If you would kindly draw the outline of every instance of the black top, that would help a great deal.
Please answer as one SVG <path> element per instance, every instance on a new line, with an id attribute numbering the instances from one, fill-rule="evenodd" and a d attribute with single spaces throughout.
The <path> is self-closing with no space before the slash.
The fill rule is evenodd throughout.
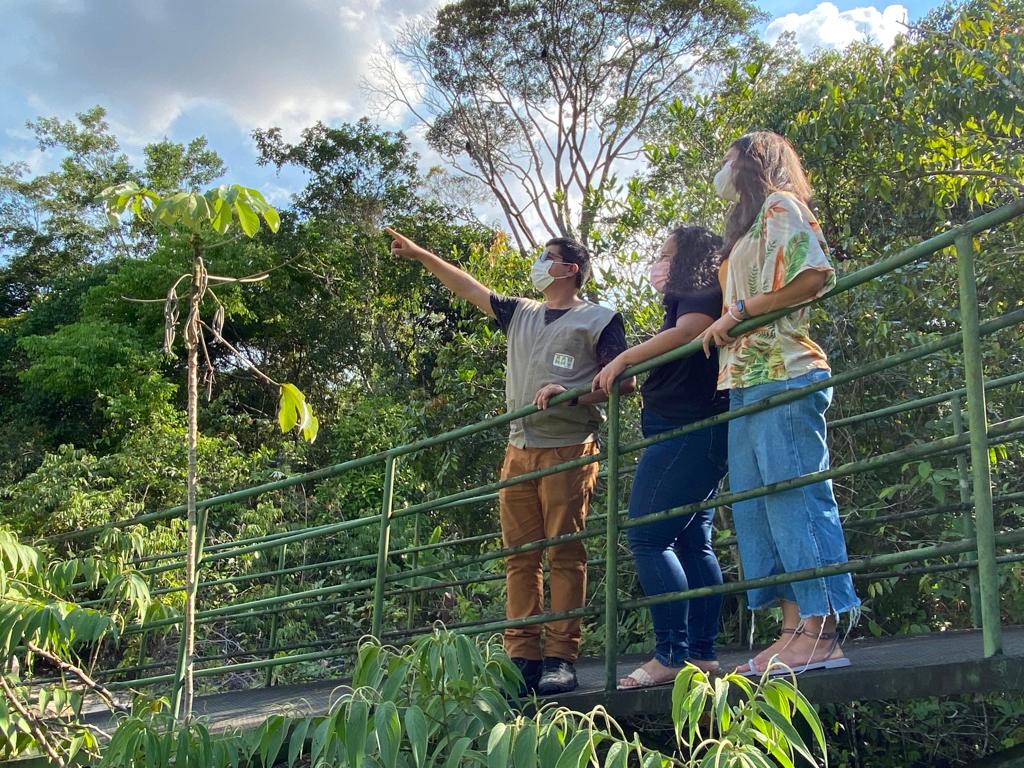
<path id="1" fill-rule="evenodd" d="M 610 322 L 603 330 L 598 339 L 595 352 L 599 366 L 603 367 L 627 348 L 624 323 L 620 314 L 616 313 Z M 490 302 L 497 324 L 502 331 L 507 333 L 512 318 L 520 299 L 512 297 L 505 297 L 495 293 L 491 293 Z M 557 309 L 545 307 L 544 324 L 549 325 L 569 311 L 569 308 Z"/>
<path id="2" fill-rule="evenodd" d="M 652 369 L 641 387 L 644 407 L 664 418 L 683 423 L 699 420 L 728 410 L 729 404 L 728 391 L 717 391 L 718 365 L 717 349 L 713 348 L 709 359 L 701 351 L 688 357 L 673 361 Z M 666 295 L 663 300 L 665 315 L 662 331 L 675 327 L 678 320 L 683 315 L 694 312 L 718 318 L 722 311 L 722 292 L 718 286 L 678 295 Z"/>

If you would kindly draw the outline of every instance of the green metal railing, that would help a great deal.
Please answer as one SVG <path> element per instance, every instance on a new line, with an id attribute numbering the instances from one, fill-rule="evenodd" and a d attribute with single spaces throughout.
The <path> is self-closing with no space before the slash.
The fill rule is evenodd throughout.
<path id="1" fill-rule="evenodd" d="M 614 689 L 621 613 L 679 599 L 740 593 L 750 588 L 842 573 L 871 578 L 963 570 L 969 573 L 973 617 L 982 630 L 985 656 L 1002 652 L 997 567 L 1024 559 L 1024 555 L 1008 550 L 1024 542 L 1024 528 L 996 533 L 994 507 L 1024 501 L 1022 491 L 993 496 L 988 454 L 992 445 L 1019 440 L 1024 430 L 1024 414 L 989 425 L 985 392 L 1019 385 L 1024 377 L 1018 370 L 986 382 L 982 364 L 982 339 L 1024 323 L 1024 307 L 982 322 L 977 307 L 974 236 L 1024 214 L 1024 201 L 1017 201 L 840 279 L 834 288 L 816 304 L 953 246 L 957 256 L 961 330 L 798 389 L 649 438 L 623 441 L 619 393 L 613 390 L 608 403 L 607 440 L 598 455 L 402 506 L 396 502 L 397 468 L 407 456 L 504 426 L 537 410 L 531 406 L 404 445 L 309 472 L 201 500 L 198 507 L 207 512 L 268 493 L 317 482 L 360 469 L 382 467 L 383 483 L 380 513 L 334 523 L 203 545 L 200 568 L 259 552 L 276 558 L 276 566 L 264 571 L 199 581 L 199 593 L 219 587 L 272 582 L 273 595 L 196 611 L 198 625 L 231 620 L 270 619 L 267 647 L 197 658 L 196 678 L 250 670 L 263 670 L 269 686 L 278 667 L 351 655 L 358 633 L 278 646 L 280 615 L 350 603 L 369 605 L 371 634 L 386 639 L 407 638 L 430 628 L 414 625 L 417 594 L 501 579 L 501 573 L 477 573 L 471 578 L 459 577 L 459 570 L 480 567 L 514 553 L 541 549 L 571 541 L 605 538 L 604 550 L 590 565 L 604 564 L 605 586 L 602 602 L 571 611 L 512 620 L 485 620 L 448 625 L 455 630 L 479 634 L 571 617 L 603 618 L 607 687 Z M 959 477 L 960 502 L 848 521 L 849 534 L 885 522 L 960 513 L 962 539 L 854 559 L 838 565 L 650 597 L 623 599 L 619 582 L 619 535 L 630 527 L 830 479 L 856 476 L 922 459 L 953 454 Z M 952 434 L 749 491 L 724 493 L 709 501 L 691 504 L 637 520 L 628 520 L 620 504 L 620 479 L 634 468 L 624 459 L 657 442 L 789 402 L 826 387 L 841 386 L 938 353 L 958 350 L 962 356 L 966 386 L 832 421 L 831 428 L 846 427 L 947 403 L 954 419 Z M 520 546 L 479 550 L 500 537 L 498 531 L 421 545 L 419 519 L 424 514 L 436 515 L 457 506 L 492 503 L 500 489 L 594 462 L 604 462 L 606 512 L 591 515 L 586 530 Z M 180 623 L 181 617 L 169 617 L 126 629 L 127 634 L 143 634 L 138 664 L 107 671 L 110 689 L 171 684 L 176 702 L 183 671 L 181 658 L 172 672 L 150 674 L 174 665 L 173 661 L 146 662 L 147 636 Z M 377 525 L 378 551 L 322 561 L 288 565 L 286 556 L 301 542 L 318 540 Z M 373 564 L 373 577 L 285 591 L 287 578 Z M 184 505 L 47 539 L 54 544 L 116 528 L 183 516 Z M 140 559 L 140 570 L 151 579 L 184 568 L 183 551 Z M 641 374 L 670 361 L 698 353 L 699 342 L 693 342 L 624 372 L 623 377 Z M 402 628 L 386 628 L 384 612 L 388 599 L 406 596 L 407 618 Z M 394 522 L 408 517 L 415 521 L 412 546 L 390 550 Z M 736 326 L 739 335 L 791 312 L 789 308 L 753 318 Z M 449 559 L 423 565 L 419 556 L 444 549 L 456 554 Z M 551 399 L 554 406 L 584 392 L 576 389 Z M 955 561 L 905 568 L 899 566 L 956 557 Z M 403 557 L 411 567 L 395 571 L 392 559 Z M 182 586 L 155 588 L 154 595 L 184 590 Z M 967 408 L 966 430 L 960 410 L 964 401 Z M 412 585 L 413 580 L 431 578 L 431 583 Z M 234 662 L 254 655 L 268 658 Z"/>

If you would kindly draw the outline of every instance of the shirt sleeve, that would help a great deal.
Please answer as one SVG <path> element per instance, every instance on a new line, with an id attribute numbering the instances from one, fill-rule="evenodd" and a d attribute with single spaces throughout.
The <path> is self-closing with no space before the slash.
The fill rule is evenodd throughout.
<path id="1" fill-rule="evenodd" d="M 767 199 L 764 214 L 765 261 L 761 274 L 761 291 L 766 292 L 775 291 L 787 285 L 800 274 L 808 270 L 822 270 L 828 273 L 825 283 L 816 296 L 820 296 L 832 289 L 836 283 L 835 272 L 828 258 L 828 247 L 822 235 L 819 224 L 809 209 L 792 196 L 784 194 L 776 194 Z"/>
<path id="2" fill-rule="evenodd" d="M 495 316 L 495 320 L 498 326 L 503 332 L 507 333 L 511 321 L 519 302 L 518 298 L 506 297 L 492 292 L 489 297 L 492 310 Z"/>
<path id="3" fill-rule="evenodd" d="M 681 316 L 691 313 L 698 313 L 706 315 L 714 319 L 721 316 L 723 303 L 721 290 L 717 287 L 712 287 L 707 289 L 688 292 L 675 297 L 671 320 L 673 327 Z"/>
<path id="4" fill-rule="evenodd" d="M 596 354 L 598 366 L 603 367 L 620 354 L 627 348 L 627 344 L 623 318 L 617 312 L 600 334 L 596 347 Z"/>

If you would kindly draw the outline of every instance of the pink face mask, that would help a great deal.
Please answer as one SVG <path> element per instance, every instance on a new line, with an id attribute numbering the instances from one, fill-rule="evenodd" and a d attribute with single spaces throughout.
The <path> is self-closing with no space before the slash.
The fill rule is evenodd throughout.
<path id="1" fill-rule="evenodd" d="M 652 286 L 656 291 L 663 294 L 668 280 L 670 264 L 668 259 L 662 259 L 651 265 L 649 269 L 649 279 Z"/>

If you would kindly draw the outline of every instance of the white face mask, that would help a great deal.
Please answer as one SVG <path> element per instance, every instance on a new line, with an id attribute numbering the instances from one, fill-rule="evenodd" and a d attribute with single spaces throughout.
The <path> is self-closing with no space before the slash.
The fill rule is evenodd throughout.
<path id="1" fill-rule="evenodd" d="M 713 183 L 716 194 L 722 198 L 732 202 L 739 202 L 740 196 L 734 184 L 733 175 L 732 161 L 727 161 L 714 177 Z"/>
<path id="2" fill-rule="evenodd" d="M 550 270 L 553 264 L 558 263 L 546 259 L 546 254 L 541 254 L 538 258 L 532 265 L 530 274 L 533 285 L 537 291 L 542 292 L 552 284 L 557 279 L 573 278 L 575 273 L 560 276 L 556 278 L 550 274 Z"/>
<path id="3" fill-rule="evenodd" d="M 555 278 L 550 275 L 550 269 L 552 262 L 546 260 L 543 253 L 531 266 L 530 276 L 535 289 L 542 292 L 554 282 Z"/>

